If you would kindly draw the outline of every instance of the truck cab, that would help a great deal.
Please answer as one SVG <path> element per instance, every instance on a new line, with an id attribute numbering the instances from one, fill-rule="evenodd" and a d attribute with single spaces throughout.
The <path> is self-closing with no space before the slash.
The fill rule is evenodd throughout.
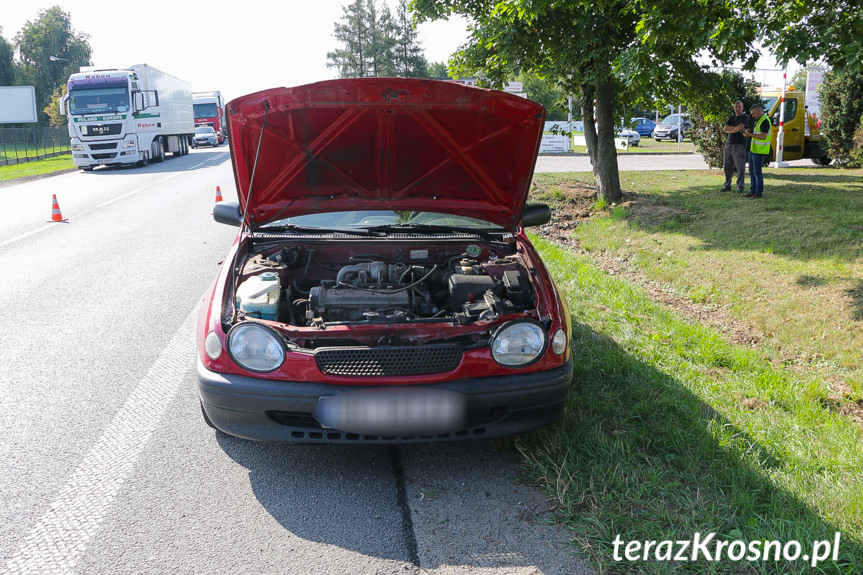
<path id="1" fill-rule="evenodd" d="M 783 161 L 807 158 L 820 165 L 827 165 L 832 161 L 821 146 L 821 134 L 814 114 L 809 114 L 805 104 L 805 96 L 803 91 L 788 90 L 785 94 L 785 105 L 783 129 L 784 133 Z M 770 162 L 776 158 L 777 142 L 780 120 L 781 90 L 762 90 L 760 93 L 765 111 L 770 118 L 773 129 L 771 143 Z"/>

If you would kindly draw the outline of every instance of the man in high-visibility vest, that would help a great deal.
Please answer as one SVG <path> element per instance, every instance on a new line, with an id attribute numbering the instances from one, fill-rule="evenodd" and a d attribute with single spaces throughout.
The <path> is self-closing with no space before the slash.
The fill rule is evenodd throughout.
<path id="1" fill-rule="evenodd" d="M 749 165 L 751 182 L 750 192 L 743 197 L 759 198 L 763 196 L 764 183 L 763 178 L 763 166 L 766 162 L 770 152 L 772 128 L 771 122 L 760 105 L 756 104 L 750 108 L 752 129 L 744 131 L 744 137 L 750 139 Z"/>

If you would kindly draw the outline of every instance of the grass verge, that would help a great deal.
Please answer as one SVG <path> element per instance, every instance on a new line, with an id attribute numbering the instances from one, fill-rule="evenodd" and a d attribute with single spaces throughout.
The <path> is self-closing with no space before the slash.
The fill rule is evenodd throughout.
<path id="1" fill-rule="evenodd" d="M 567 411 L 556 425 L 517 442 L 529 463 L 528 473 L 550 491 L 560 519 L 569 526 L 576 541 L 603 573 L 862 573 L 863 565 L 863 431 L 853 408 L 860 405 L 861 300 L 863 208 L 860 171 L 798 170 L 769 172 L 764 199 L 756 202 L 718 191 L 723 177 L 715 172 L 623 173 L 620 178 L 627 192 L 622 205 L 602 206 L 586 198 L 593 180 L 590 174 L 537 175 L 533 197 L 554 204 L 557 227 L 549 237 L 566 238 L 569 250 L 538 237 L 544 260 L 568 298 L 573 314 L 576 373 Z M 800 542 L 801 558 L 796 561 L 674 561 L 615 561 L 613 541 L 692 540 L 695 533 L 715 533 L 718 540 Z M 754 340 L 734 338 L 734 331 L 712 327 L 655 299 L 655 288 L 710 313 L 720 312 L 758 336 Z M 812 544 L 832 539 L 841 532 L 838 560 L 811 565 Z"/>
<path id="2" fill-rule="evenodd" d="M 10 166 L 0 166 L 0 181 L 6 181 L 13 180 L 30 176 L 41 175 L 53 172 L 75 168 L 71 156 L 66 155 L 47 159 Z"/>
<path id="3" fill-rule="evenodd" d="M 536 240 L 545 261 L 568 298 L 575 323 L 572 343 L 576 361 L 574 385 L 564 416 L 553 427 L 519 440 L 519 446 L 530 462 L 530 474 L 552 492 L 559 518 L 568 525 L 576 541 L 604 573 L 863 573 L 863 485 L 860 481 L 862 436 L 859 426 L 824 407 L 822 391 L 815 381 L 774 366 L 757 351 L 726 342 L 718 332 L 689 321 L 653 302 L 641 289 L 596 269 L 590 261 L 542 240 Z M 812 542 L 833 539 L 836 531 L 842 532 L 838 561 L 827 561 L 815 567 L 804 561 L 700 562 L 615 561 L 613 541 L 692 540 L 695 533 L 715 533 L 718 540 L 801 542 L 805 554 Z"/>

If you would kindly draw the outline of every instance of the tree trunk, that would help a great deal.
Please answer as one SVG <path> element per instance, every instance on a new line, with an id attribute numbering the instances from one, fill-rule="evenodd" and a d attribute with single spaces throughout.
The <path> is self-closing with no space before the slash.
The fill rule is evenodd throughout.
<path id="1" fill-rule="evenodd" d="M 609 204 L 618 202 L 622 198 L 615 142 L 614 120 L 610 82 L 606 80 L 589 86 L 581 86 L 581 104 L 584 122 L 584 133 L 598 190 L 598 198 Z M 596 121 L 593 120 L 596 113 Z"/>

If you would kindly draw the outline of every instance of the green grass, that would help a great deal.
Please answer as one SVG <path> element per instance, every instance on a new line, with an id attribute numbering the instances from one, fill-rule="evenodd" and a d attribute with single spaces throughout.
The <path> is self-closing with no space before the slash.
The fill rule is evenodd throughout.
<path id="1" fill-rule="evenodd" d="M 0 166 L 0 181 L 5 181 L 12 180 L 29 176 L 40 175 L 63 170 L 75 168 L 70 155 L 65 155 L 52 158 L 10 166 Z"/>
<path id="2" fill-rule="evenodd" d="M 863 432 L 860 422 L 843 414 L 833 384 L 844 380 L 852 389 L 860 370 L 836 358 L 860 357 L 861 300 L 850 295 L 828 304 L 816 292 L 835 288 L 841 278 L 861 278 L 862 239 L 855 234 L 863 214 L 859 172 L 831 170 L 784 170 L 768 174 L 765 199 L 759 203 L 717 191 L 722 182 L 715 172 L 621 174 L 625 188 L 638 192 L 575 230 L 574 237 L 593 250 L 569 251 L 538 238 L 536 244 L 569 302 L 573 319 L 574 384 L 564 416 L 552 427 L 517 441 L 528 462 L 527 473 L 549 491 L 559 518 L 602 573 L 863 573 Z M 614 561 L 612 543 L 618 534 L 623 541 L 691 540 L 695 533 L 714 533 L 723 540 L 800 542 L 806 548 L 816 541 L 830 540 L 841 531 L 840 558 L 812 568 L 806 561 L 700 562 Z M 757 346 L 734 343 L 721 333 L 653 301 L 642 287 L 599 270 L 598 261 L 624 258 L 631 273 L 699 305 L 722 307 L 740 322 L 761 327 L 776 326 Z M 566 182 L 590 176 L 573 175 L 538 176 L 534 196 L 558 203 Z M 820 326 L 843 317 L 837 344 L 820 339 Z M 812 333 L 818 337 L 802 339 L 786 350 L 786 340 Z M 817 301 L 803 307 L 806 294 Z"/>
<path id="3" fill-rule="evenodd" d="M 33 157 L 45 154 L 54 153 L 63 151 L 63 148 L 55 146 L 35 146 L 31 144 L 16 147 L 15 146 L 5 145 L 0 146 L 0 159 L 13 159 L 18 158 Z M 69 148 L 68 143 L 64 148 L 68 152 Z"/>
<path id="4" fill-rule="evenodd" d="M 574 321 L 573 342 L 576 370 L 570 401 L 561 420 L 546 430 L 518 441 L 531 464 L 531 474 L 551 492 L 559 519 L 568 525 L 579 547 L 606 573 L 859 573 L 863 568 L 863 485 L 860 481 L 863 434 L 855 424 L 825 408 L 825 398 L 816 381 L 774 367 L 757 351 L 730 344 L 714 331 L 688 321 L 652 302 L 639 288 L 601 273 L 588 261 L 540 240 L 536 242 L 557 281 L 567 294 Z M 844 534 L 838 562 L 825 562 L 815 571 L 803 562 L 675 563 L 613 561 L 612 543 L 618 534 L 623 541 L 692 539 L 695 533 L 715 533 L 722 539 L 798 541 L 805 545 L 832 538 L 837 530 Z"/>
<path id="5" fill-rule="evenodd" d="M 794 365 L 798 370 L 816 370 L 839 390 L 861 388 L 863 378 L 863 206 L 863 171 L 824 169 L 772 169 L 766 172 L 765 199 L 747 200 L 731 192 L 719 192 L 723 178 L 717 171 L 623 173 L 620 180 L 627 191 L 622 205 L 613 207 L 611 212 L 578 227 L 574 237 L 599 258 L 624 260 L 627 269 L 689 300 L 720 308 L 757 331 L 762 349 L 776 361 Z M 554 175 L 537 175 L 534 196 L 559 209 L 566 205 L 547 192 L 549 188 L 564 189 L 564 183 L 579 180 L 592 184 L 591 174 Z"/>

